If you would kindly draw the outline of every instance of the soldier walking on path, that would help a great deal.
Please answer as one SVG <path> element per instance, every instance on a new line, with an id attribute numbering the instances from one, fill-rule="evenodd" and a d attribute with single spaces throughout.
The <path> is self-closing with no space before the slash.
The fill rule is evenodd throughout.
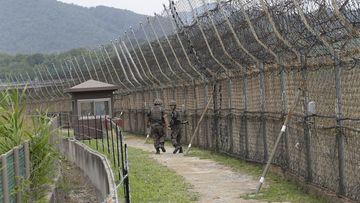
<path id="1" fill-rule="evenodd" d="M 172 143 L 175 148 L 173 152 L 174 154 L 178 153 L 176 152 L 183 153 L 183 150 L 181 145 L 181 141 L 182 133 L 181 134 L 182 128 L 182 124 L 186 124 L 187 122 L 188 121 L 182 122 L 180 118 L 180 114 L 176 109 L 176 102 L 175 100 L 171 100 L 170 103 L 171 111 L 172 109 L 171 116 L 170 124 L 171 132 L 171 139 Z"/>
<path id="2" fill-rule="evenodd" d="M 162 107 L 162 101 L 159 99 L 155 99 L 154 102 L 154 106 L 153 106 L 148 114 L 148 119 L 147 126 L 152 128 L 151 129 L 151 133 L 150 133 L 154 138 L 154 146 L 156 150 L 156 154 L 160 154 L 160 150 L 161 148 L 162 152 L 166 152 L 164 145 L 165 137 L 165 127 L 167 126 L 166 119 L 165 111 Z"/>

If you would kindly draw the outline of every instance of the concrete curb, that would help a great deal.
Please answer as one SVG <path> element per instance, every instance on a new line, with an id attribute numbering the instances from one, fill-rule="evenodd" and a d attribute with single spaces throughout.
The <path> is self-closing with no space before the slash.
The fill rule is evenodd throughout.
<path id="1" fill-rule="evenodd" d="M 111 191 L 115 190 L 116 186 L 114 174 L 113 174 L 110 163 L 105 156 L 96 151 L 92 149 L 86 145 L 76 140 L 67 138 L 62 138 L 56 147 L 66 158 L 77 166 L 88 176 L 90 180 L 100 193 L 102 199 L 112 203 L 119 203 L 117 193 L 110 195 Z"/>

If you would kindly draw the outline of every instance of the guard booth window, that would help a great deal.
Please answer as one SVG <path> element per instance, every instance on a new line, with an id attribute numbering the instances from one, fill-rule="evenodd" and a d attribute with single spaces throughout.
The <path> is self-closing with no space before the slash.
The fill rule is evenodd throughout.
<path id="1" fill-rule="evenodd" d="M 110 104 L 110 99 L 88 99 L 86 100 L 79 100 L 78 103 L 79 101 L 78 107 L 79 105 L 79 115 L 83 118 L 90 116 L 88 117 L 93 117 L 94 115 L 101 116 L 111 116 L 111 113 L 109 108 Z"/>

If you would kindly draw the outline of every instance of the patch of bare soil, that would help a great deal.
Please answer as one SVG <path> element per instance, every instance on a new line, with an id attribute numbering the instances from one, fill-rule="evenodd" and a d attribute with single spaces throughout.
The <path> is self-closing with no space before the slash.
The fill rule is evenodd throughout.
<path id="1" fill-rule="evenodd" d="M 218 203 L 222 202 L 227 203 L 257 203 L 263 201 L 253 200 L 246 200 L 239 198 L 242 194 L 254 192 L 257 184 L 257 182 L 255 178 L 246 174 L 236 172 L 229 167 L 220 164 L 214 161 L 195 157 L 184 156 L 180 154 L 172 154 L 173 148 L 172 146 L 167 146 L 167 152 L 159 155 L 153 155 L 153 158 L 162 164 L 173 170 L 178 174 L 184 177 L 187 182 L 193 185 L 194 191 L 200 193 L 199 202 L 214 202 Z M 127 137 L 126 142 L 129 146 L 141 149 L 147 151 L 155 152 L 154 148 L 152 144 L 144 144 L 144 140 L 137 137 Z"/>
<path id="2" fill-rule="evenodd" d="M 88 177 L 84 174 L 80 168 L 68 161 L 64 160 L 60 161 L 62 177 L 62 181 L 58 187 L 62 190 L 63 194 L 62 201 L 65 203 L 92 203 L 101 202 L 98 195 L 99 194 L 97 190 L 92 184 Z"/>

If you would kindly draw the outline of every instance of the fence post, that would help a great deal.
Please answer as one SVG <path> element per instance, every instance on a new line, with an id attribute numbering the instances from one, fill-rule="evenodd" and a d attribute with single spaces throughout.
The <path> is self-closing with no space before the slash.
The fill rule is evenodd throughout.
<path id="1" fill-rule="evenodd" d="M 303 84 L 302 83 L 303 91 L 304 103 L 303 105 L 305 118 L 304 116 L 304 130 L 305 150 L 306 162 L 307 166 L 306 167 L 307 174 L 306 181 L 311 183 L 312 179 L 312 172 L 311 167 L 312 161 L 311 163 L 310 142 L 310 129 L 308 123 L 308 119 L 309 113 L 307 109 L 307 104 L 308 106 L 309 100 L 307 86 L 306 81 L 307 83 L 307 76 L 306 57 L 303 55 L 301 55 L 302 80 Z"/>
<path id="2" fill-rule="evenodd" d="M 117 168 L 114 170 L 118 172 L 118 177 L 120 181 L 122 177 L 121 174 L 121 170 L 120 155 L 121 157 L 119 142 L 120 144 L 120 138 L 119 140 L 120 132 L 119 134 L 120 128 L 117 126 L 115 126 L 115 131 L 116 129 L 115 133 L 116 137 L 115 141 L 116 139 L 116 149 L 117 157 L 116 155 L 117 161 Z"/>
<path id="3" fill-rule="evenodd" d="M 281 84 L 280 85 L 282 105 L 282 119 L 284 118 L 287 113 L 288 109 L 287 102 L 286 85 L 286 79 L 285 68 L 282 66 L 281 65 L 280 80 Z M 289 164 L 289 160 L 288 143 L 288 131 L 285 131 L 283 138 L 282 137 L 284 144 L 284 148 L 285 164 L 285 168 L 287 168 Z"/>
<path id="4" fill-rule="evenodd" d="M 197 82 L 193 81 L 193 85 L 194 101 L 194 106 L 195 110 L 194 113 L 194 117 L 193 122 L 194 120 L 194 125 L 192 126 L 196 126 L 198 117 L 198 97 L 196 83 Z M 199 130 L 196 134 L 196 144 L 199 145 L 200 145 L 199 136 Z"/>
<path id="5" fill-rule="evenodd" d="M 88 114 L 86 118 L 87 120 L 87 129 L 88 133 L 87 131 L 88 135 L 87 137 L 89 140 L 88 139 L 90 145 L 91 142 L 92 137 L 93 138 L 90 131 L 90 127 L 89 116 Z"/>
<path id="6" fill-rule="evenodd" d="M 244 68 L 243 81 L 243 99 L 244 107 L 243 116 L 244 134 L 244 154 L 245 152 L 244 157 L 246 159 L 250 158 L 249 157 L 249 153 L 248 138 L 248 130 L 247 113 L 248 109 L 247 104 L 248 100 L 247 95 L 247 83 L 248 85 L 247 76 L 247 67 Z"/>
<path id="7" fill-rule="evenodd" d="M 2 183 L 3 199 L 4 203 L 9 203 L 10 201 L 10 197 L 9 195 L 10 193 L 8 185 L 8 178 L 7 165 L 6 154 L 2 155 L 1 154 L 1 158 L 2 176 Z"/>
<path id="8" fill-rule="evenodd" d="M 61 118 L 62 116 L 61 111 L 58 115 L 60 116 L 58 116 L 59 118 L 59 129 L 62 129 L 62 122 Z"/>
<path id="9" fill-rule="evenodd" d="M 31 172 L 30 174 L 31 170 L 30 155 L 30 153 L 29 142 L 25 142 L 24 145 L 25 161 L 25 171 L 26 179 L 30 178 Z"/>
<path id="10" fill-rule="evenodd" d="M 344 135 L 342 129 L 343 125 L 342 116 L 342 102 L 341 81 L 341 73 L 342 69 L 340 64 L 340 60 L 338 57 L 337 53 L 334 54 L 335 66 L 335 75 L 336 97 L 336 123 L 337 125 L 336 138 L 338 146 L 338 157 L 339 161 L 338 165 L 339 173 L 339 190 L 338 194 L 341 195 L 345 195 L 345 186 L 344 182 L 345 174 L 344 170 L 345 166 L 344 153 Z"/>
<path id="11" fill-rule="evenodd" d="M 104 135 L 103 130 L 102 116 L 100 114 L 99 118 L 100 122 L 99 120 L 100 125 L 101 139 L 102 147 L 102 151 L 103 153 L 105 148 L 104 143 L 104 137 L 103 139 Z"/>
<path id="12" fill-rule="evenodd" d="M 217 90 L 218 94 L 217 109 L 217 115 L 216 113 L 217 119 L 218 136 L 219 146 L 219 151 L 225 151 L 224 149 L 226 145 L 225 146 L 226 142 L 225 137 L 223 130 L 222 115 L 222 101 L 223 97 L 222 92 L 222 81 L 219 81 L 218 86 L 217 84 L 218 89 Z"/>
<path id="13" fill-rule="evenodd" d="M 98 136 L 97 133 L 98 135 L 97 121 L 97 117 L 98 116 L 94 115 L 94 122 L 95 134 L 95 138 L 96 150 L 98 150 Z"/>
<path id="14" fill-rule="evenodd" d="M 233 123 L 234 119 L 233 114 L 234 116 L 233 99 L 232 88 L 233 86 L 232 81 L 230 78 L 228 81 L 228 105 L 229 111 L 228 120 L 229 118 L 228 126 L 229 130 L 228 131 L 230 137 L 229 142 L 229 152 L 233 153 L 233 140 L 234 142 L 233 135 Z"/>
<path id="15" fill-rule="evenodd" d="M 131 131 L 133 134 L 133 129 L 131 120 L 132 118 L 131 114 L 132 110 L 131 111 L 131 106 L 130 104 L 128 111 L 128 121 L 130 133 Z M 129 101 L 129 105 L 131 102 L 132 101 Z"/>
<path id="16" fill-rule="evenodd" d="M 212 95 L 213 93 L 213 112 L 214 110 L 213 117 L 214 115 L 213 120 L 213 142 L 216 142 L 212 145 L 215 146 L 215 151 L 218 152 L 219 150 L 219 141 L 218 137 L 219 125 L 218 125 L 219 123 L 218 118 L 219 120 L 218 113 L 218 99 L 217 90 L 218 88 L 217 81 L 218 80 L 214 79 L 213 88 Z"/>
<path id="17" fill-rule="evenodd" d="M 70 116 L 71 115 L 67 114 L 68 123 L 67 128 L 67 132 L 69 138 L 70 136 Z"/>
<path id="18" fill-rule="evenodd" d="M 137 105 L 134 110 L 135 118 L 135 132 L 138 133 L 140 132 L 139 128 L 138 115 L 138 111 L 139 113 Z"/>
<path id="19" fill-rule="evenodd" d="M 139 131 L 138 113 L 138 107 L 137 105 L 138 101 L 137 103 L 138 99 L 138 93 L 137 91 L 133 94 L 135 94 L 134 97 L 135 97 L 134 100 L 134 110 L 133 108 L 134 114 L 135 125 L 134 128 L 134 132 L 138 133 Z"/>
<path id="20" fill-rule="evenodd" d="M 20 169 L 19 152 L 19 147 L 17 146 L 13 148 L 14 158 L 14 164 L 15 180 L 15 184 L 17 188 L 20 188 L 21 180 L 20 179 Z M 16 192 L 16 201 L 17 203 L 21 203 L 21 193 L 20 189 L 17 191 Z"/>
<path id="21" fill-rule="evenodd" d="M 188 110 L 187 112 L 188 108 L 187 106 L 188 100 L 188 86 L 186 85 L 185 84 L 183 94 L 184 100 L 184 104 L 185 108 L 184 113 L 184 119 L 185 117 L 187 121 L 189 120 L 188 113 L 187 115 Z M 185 139 L 185 143 L 188 143 L 188 130 L 189 126 L 188 128 L 189 125 L 185 125 L 185 137 L 184 135 Z"/>
<path id="22" fill-rule="evenodd" d="M 172 98 L 172 99 L 176 100 L 176 96 L 177 86 L 173 85 Z"/>
<path id="23" fill-rule="evenodd" d="M 146 137 L 146 130 L 147 126 L 146 121 L 146 108 L 145 93 L 145 88 L 142 93 L 142 103 L 143 105 L 142 112 L 143 128 L 143 133 Z"/>
<path id="24" fill-rule="evenodd" d="M 205 125 L 205 135 L 206 143 L 206 147 L 209 147 L 210 149 L 211 138 L 208 134 L 208 126 L 209 128 L 208 122 L 208 118 L 210 117 L 205 117 L 205 121 L 204 119 Z M 208 102 L 208 84 L 206 83 L 204 88 L 205 92 L 205 95 L 204 100 L 205 104 L 209 103 Z"/>
<path id="25" fill-rule="evenodd" d="M 85 136 L 84 122 L 85 116 L 82 116 L 81 118 L 82 132 L 83 138 L 82 136 L 82 141 L 85 141 L 86 135 Z"/>
<path id="26" fill-rule="evenodd" d="M 124 175 L 123 173 L 124 177 L 126 174 L 126 177 L 124 181 L 125 191 L 125 202 L 127 203 L 131 203 L 131 196 L 129 180 L 129 170 L 128 153 L 128 149 L 127 144 L 124 144 L 124 149 L 125 147 L 124 151 L 125 157 L 125 162 L 126 163 L 122 162 L 126 165 L 122 168 L 124 168 Z"/>
<path id="27" fill-rule="evenodd" d="M 262 63 L 259 64 L 260 74 L 260 94 L 261 116 L 261 124 L 260 131 L 262 135 L 264 149 L 263 147 L 263 155 L 264 162 L 266 162 L 268 157 L 267 141 L 266 136 L 266 129 L 265 110 L 265 94 L 264 73 L 264 64 Z"/>

